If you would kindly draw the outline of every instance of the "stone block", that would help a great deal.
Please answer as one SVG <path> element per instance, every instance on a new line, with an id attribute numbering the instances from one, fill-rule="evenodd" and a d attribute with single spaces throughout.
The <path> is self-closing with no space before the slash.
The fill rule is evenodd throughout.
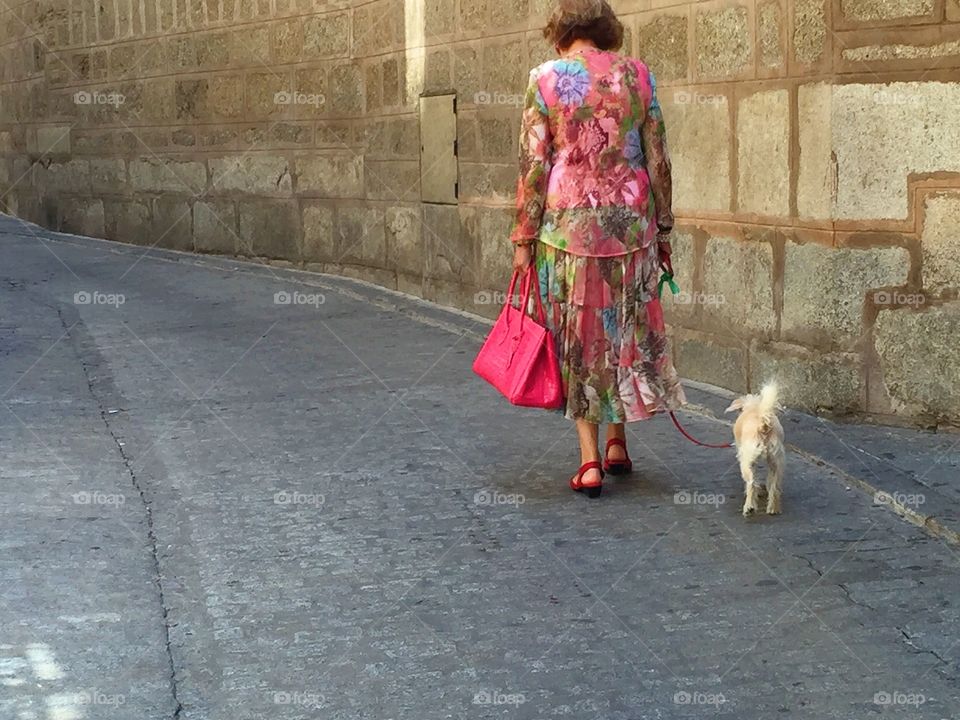
<path id="1" fill-rule="evenodd" d="M 213 159 L 209 160 L 212 193 L 234 192 L 248 194 L 290 195 L 292 191 L 292 180 L 287 157 L 257 154 L 244 154 L 244 155 Z"/>
<path id="2" fill-rule="evenodd" d="M 662 14 L 639 21 L 637 34 L 641 56 L 660 82 L 687 78 L 689 70 L 688 47 L 688 32 L 689 20 L 686 14 L 680 15 Z"/>
<path id="3" fill-rule="evenodd" d="M 336 155 L 320 155 L 298 156 L 296 160 L 297 181 L 296 185 L 298 194 L 313 194 L 325 197 L 354 198 L 362 197 L 364 192 L 363 173 L 363 155 L 341 153 Z"/>
<path id="4" fill-rule="evenodd" d="M 214 117 L 232 119 L 242 117 L 243 113 L 243 104 L 244 80 L 242 76 L 236 75 L 229 76 L 217 75 L 209 80 L 207 95 L 207 101 L 209 110 Z"/>
<path id="5" fill-rule="evenodd" d="M 295 203 L 281 200 L 244 201 L 239 204 L 239 254 L 293 261 L 300 260 L 300 237 L 299 212 Z"/>
<path id="6" fill-rule="evenodd" d="M 304 53 L 304 24 L 302 19 L 298 18 L 271 25 L 274 54 L 279 63 L 289 63 L 302 61 Z"/>
<path id="7" fill-rule="evenodd" d="M 511 208 L 495 208 L 479 207 L 474 214 L 464 216 L 463 224 L 467 231 L 462 251 L 465 260 L 468 264 L 474 256 L 479 258 L 479 273 L 470 269 L 463 274 L 464 282 L 475 287 L 493 290 L 506 290 L 512 271 L 513 248 L 510 244 L 509 237 L 514 222 L 515 214 Z"/>
<path id="8" fill-rule="evenodd" d="M 104 238 L 116 241 L 144 245 L 149 232 L 150 218 L 150 209 L 146 203 L 134 200 L 104 200 L 105 231 Z"/>
<path id="9" fill-rule="evenodd" d="M 960 193 L 934 195 L 927 198 L 925 204 L 925 220 L 921 236 L 923 286 L 927 291 L 938 292 L 949 289 L 960 290 L 960 224 Z"/>
<path id="10" fill-rule="evenodd" d="M 364 165 L 364 176 L 366 184 L 365 196 L 370 199 L 374 199 L 394 201 L 418 201 L 420 197 L 420 169 L 418 161 L 393 161 L 375 162 L 367 159 Z"/>
<path id="11" fill-rule="evenodd" d="M 712 332 L 744 337 L 749 333 L 772 333 L 776 323 L 773 294 L 773 250 L 769 243 L 758 240 L 744 241 L 714 236 L 707 241 L 704 258 L 702 293 L 691 293 L 688 301 L 702 306 L 702 314 L 706 325 L 710 326 Z"/>
<path id="12" fill-rule="evenodd" d="M 340 114 L 358 114 L 362 112 L 364 105 L 364 88 L 362 71 L 360 67 L 350 64 L 343 64 L 332 68 L 329 75 L 329 91 L 326 99 L 325 110 Z"/>
<path id="13" fill-rule="evenodd" d="M 678 230 L 671 235 L 672 261 L 676 281 L 682 293 L 691 295 L 699 289 L 695 286 L 696 253 L 696 244 L 693 236 L 689 233 Z M 666 287 L 661 299 L 667 323 L 671 325 L 689 326 L 692 322 L 697 306 L 691 302 L 681 302 L 687 298 L 672 294 Z"/>
<path id="14" fill-rule="evenodd" d="M 342 207 L 337 208 L 335 231 L 338 255 L 341 262 L 358 264 L 382 268 L 386 266 L 386 241 L 384 212 L 380 208 L 357 207 Z"/>
<path id="15" fill-rule="evenodd" d="M 157 198 L 152 201 L 151 214 L 151 220 L 146 240 L 147 245 L 162 247 L 185 251 L 193 251 L 192 209 L 186 201 L 172 198 Z"/>
<path id="16" fill-rule="evenodd" d="M 863 335 L 863 311 L 868 291 L 877 288 L 904 285 L 911 265 L 908 250 L 898 247 L 866 248 L 831 248 L 815 243 L 800 244 L 788 240 L 786 247 L 781 332 L 785 338 L 809 343 L 824 339 L 851 347 Z"/>
<path id="17" fill-rule="evenodd" d="M 458 96 L 462 98 L 464 103 L 474 103 L 481 91 L 488 92 L 482 85 L 480 69 L 480 57 L 475 47 L 466 45 L 457 45 L 454 50 L 454 83 L 458 92 Z"/>
<path id="18" fill-rule="evenodd" d="M 46 126 L 48 127 L 37 127 L 37 152 L 41 155 L 53 155 L 64 154 L 69 155 L 71 152 L 71 126 Z"/>
<path id="19" fill-rule="evenodd" d="M 798 116 L 800 153 L 797 189 L 797 208 L 800 218 L 828 219 L 833 217 L 835 197 L 836 179 L 832 145 L 832 87 L 825 82 L 799 86 L 798 92 Z"/>
<path id="20" fill-rule="evenodd" d="M 422 220 L 420 224 L 425 260 L 423 264 L 425 277 L 454 282 L 475 282 L 476 264 L 471 262 L 474 255 L 469 248 L 472 244 L 465 227 L 461 227 L 461 216 L 459 207 L 442 205 L 424 204 L 422 208 Z"/>
<path id="21" fill-rule="evenodd" d="M 193 206 L 193 228 L 194 246 L 198 252 L 227 254 L 232 255 L 237 253 L 239 238 L 239 232 L 236 209 L 233 203 L 229 201 L 196 201 Z"/>
<path id="22" fill-rule="evenodd" d="M 716 338 L 691 334 L 685 332 L 672 340 L 675 366 L 682 377 L 707 383 L 740 393 L 745 393 L 747 389 L 748 352 L 745 345 L 724 345 Z"/>
<path id="23" fill-rule="evenodd" d="M 254 72 L 246 76 L 246 106 L 248 117 L 261 118 L 286 112 L 290 105 L 283 100 L 290 94 L 292 81 L 286 73 L 268 72 Z"/>
<path id="24" fill-rule="evenodd" d="M 35 176 L 37 185 L 44 193 L 68 192 L 88 194 L 90 190 L 90 169 L 88 160 L 75 159 L 63 162 L 52 162 L 47 166 L 39 164 L 35 166 Z"/>
<path id="25" fill-rule="evenodd" d="M 934 0 L 840 0 L 841 11 L 846 19 L 859 22 L 894 20 L 932 15 L 935 5 Z"/>
<path id="26" fill-rule="evenodd" d="M 336 262 L 340 259 L 336 249 L 336 241 L 333 206 L 310 203 L 303 206 L 302 211 L 303 241 L 303 258 L 308 262 Z"/>
<path id="27" fill-rule="evenodd" d="M 304 35 L 303 50 L 306 57 L 328 58 L 344 56 L 349 52 L 349 15 L 345 12 L 308 17 L 306 20 L 300 20 L 304 26 Z"/>
<path id="28" fill-rule="evenodd" d="M 737 123 L 739 177 L 738 182 L 738 205 L 741 210 L 765 215 L 788 216 L 790 212 L 789 202 L 790 184 L 789 152 L 790 134 L 790 105 L 789 90 L 783 89 L 755 93 L 744 98 L 739 103 Z"/>
<path id="29" fill-rule="evenodd" d="M 759 5 L 757 10 L 758 22 L 757 37 L 759 61 L 764 68 L 778 68 L 783 67 L 785 60 L 783 44 L 783 10 L 779 0 L 770 0 Z"/>
<path id="30" fill-rule="evenodd" d="M 404 83 L 405 79 L 405 74 L 404 70 L 405 64 L 402 57 L 389 57 L 382 62 L 383 89 L 383 103 L 386 108 L 402 104 L 405 100 L 406 96 Z"/>
<path id="31" fill-rule="evenodd" d="M 425 0 L 424 14 L 425 34 L 428 41 L 436 36 L 450 34 L 456 30 L 456 9 L 457 5 L 456 0 Z"/>
<path id="32" fill-rule="evenodd" d="M 824 57 L 826 46 L 828 28 L 826 18 L 826 9 L 824 0 L 793 0 L 793 46 L 794 58 L 797 63 L 808 65 L 816 63 Z"/>
<path id="33" fill-rule="evenodd" d="M 731 6 L 720 9 L 709 11 L 698 10 L 696 16 L 695 48 L 698 78 L 712 78 L 735 77 L 747 69 L 752 60 L 752 48 L 748 8 L 741 6 Z"/>
<path id="34" fill-rule="evenodd" d="M 786 406 L 817 413 L 825 411 L 840 414 L 862 409 L 861 373 L 858 356 L 839 353 L 834 354 L 813 352 L 801 347 L 777 344 L 770 346 L 756 346 L 751 349 L 751 389 L 756 390 L 772 379 L 778 383 L 781 402 Z"/>
<path id="35" fill-rule="evenodd" d="M 673 201 L 674 207 L 680 209 L 729 211 L 731 200 L 730 159 L 731 125 L 729 104 L 726 96 L 721 94 L 706 94 L 684 90 L 672 91 L 660 90 L 660 102 L 664 112 L 667 138 L 672 160 L 674 190 Z"/>
<path id="36" fill-rule="evenodd" d="M 490 95 L 521 96 L 515 104 L 522 102 L 522 96 L 527 84 L 529 69 L 525 67 L 522 41 L 517 40 L 504 43 L 487 43 L 483 45 L 482 62 L 482 91 Z"/>
<path id="37" fill-rule="evenodd" d="M 900 82 L 885 84 L 842 84 L 834 87 L 832 112 L 833 148 L 837 158 L 837 217 L 844 219 L 905 219 L 908 215 L 908 177 L 911 173 L 960 172 L 960 114 L 954 111 L 960 104 L 960 83 L 934 82 Z M 918 128 L 929 128 L 921 133 Z"/>
<path id="38" fill-rule="evenodd" d="M 410 275 L 422 275 L 426 260 L 424 250 L 424 238 L 421 226 L 420 212 L 417 207 L 406 206 L 388 207 L 385 219 L 388 265 Z"/>
<path id="39" fill-rule="evenodd" d="M 519 120 L 512 116 L 493 116 L 480 114 L 477 119 L 480 140 L 481 158 L 485 161 L 498 162 L 509 161 L 515 163 L 518 152 Z"/>
<path id="40" fill-rule="evenodd" d="M 129 176 L 131 187 L 136 191 L 161 193 L 166 192 L 197 194 L 205 189 L 207 182 L 207 170 L 204 164 L 200 162 L 163 159 L 133 159 L 129 165 Z"/>
<path id="41" fill-rule="evenodd" d="M 232 30 L 230 41 L 229 64 L 234 67 L 257 66 L 270 65 L 270 35 L 269 26 L 248 27 Z"/>
<path id="42" fill-rule="evenodd" d="M 518 172 L 516 163 L 472 163 L 462 162 L 460 166 L 459 181 L 461 198 L 487 199 L 507 203 L 511 202 L 515 196 Z"/>
<path id="43" fill-rule="evenodd" d="M 894 407 L 895 412 L 915 416 L 923 414 L 955 419 L 960 415 L 960 355 L 957 351 L 957 340 L 960 336 L 960 302 L 954 301 L 943 305 L 926 308 L 919 312 L 907 309 L 882 310 L 878 315 L 874 329 L 875 345 L 883 378 L 883 383 Z"/>
<path id="44" fill-rule="evenodd" d="M 92 192 L 96 194 L 122 194 L 127 192 L 126 162 L 119 158 L 95 158 L 90 160 L 90 176 Z"/>
<path id="45" fill-rule="evenodd" d="M 59 228 L 62 232 L 99 238 L 103 238 L 105 234 L 104 211 L 103 201 L 97 199 L 63 199 L 59 202 L 60 214 Z"/>

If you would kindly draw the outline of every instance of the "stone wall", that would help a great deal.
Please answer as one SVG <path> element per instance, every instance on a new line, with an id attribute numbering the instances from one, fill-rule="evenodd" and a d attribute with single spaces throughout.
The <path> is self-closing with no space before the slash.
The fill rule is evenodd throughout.
<path id="1" fill-rule="evenodd" d="M 0 201 L 7 211 L 49 227 L 139 244 L 235 255 L 354 276 L 489 316 L 496 313 L 510 268 L 509 230 L 514 187 L 519 106 L 528 68 L 551 55 L 539 34 L 547 0 L 66 0 L 9 1 L 0 13 Z M 778 377 L 789 405 L 895 422 L 960 423 L 960 298 L 960 6 L 956 0 L 717 0 L 695 3 L 666 0 L 624 0 L 615 4 L 629 30 L 626 51 L 646 59 L 657 72 L 674 161 L 677 265 L 683 294 L 666 303 L 682 374 L 736 390 L 755 388 L 766 378 Z M 420 202 L 420 95 L 457 92 L 460 196 L 454 206 Z"/>

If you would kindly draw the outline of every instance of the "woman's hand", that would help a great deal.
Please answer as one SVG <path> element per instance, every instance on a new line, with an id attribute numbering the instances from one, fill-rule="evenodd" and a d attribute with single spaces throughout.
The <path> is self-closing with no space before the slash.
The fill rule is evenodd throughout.
<path id="1" fill-rule="evenodd" d="M 673 276 L 673 271 L 671 258 L 672 250 L 669 240 L 670 236 L 669 232 L 664 233 L 662 232 L 657 235 L 658 247 L 658 258 L 661 269 Z"/>
<path id="2" fill-rule="evenodd" d="M 533 244 L 524 244 L 526 245 L 517 244 L 515 248 L 513 264 L 514 271 L 522 274 L 526 272 L 532 263 L 533 257 Z"/>

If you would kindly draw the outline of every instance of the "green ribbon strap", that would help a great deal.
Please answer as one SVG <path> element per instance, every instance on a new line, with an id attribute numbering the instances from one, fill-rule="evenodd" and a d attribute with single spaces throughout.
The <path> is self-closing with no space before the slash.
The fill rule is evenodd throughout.
<path id="1" fill-rule="evenodd" d="M 662 298 L 662 292 L 664 284 L 667 284 L 674 295 L 679 294 L 680 290 L 676 282 L 674 281 L 673 274 L 665 271 L 662 274 L 658 283 L 658 298 Z"/>

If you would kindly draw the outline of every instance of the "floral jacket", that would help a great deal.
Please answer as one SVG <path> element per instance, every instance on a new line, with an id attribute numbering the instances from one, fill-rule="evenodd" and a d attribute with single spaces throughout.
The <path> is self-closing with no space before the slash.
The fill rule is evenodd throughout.
<path id="1" fill-rule="evenodd" d="M 673 226 L 671 206 L 671 166 L 654 76 L 642 62 L 606 51 L 588 49 L 567 58 L 548 61 L 533 69 L 525 98 L 520 139 L 520 176 L 518 181 L 516 222 L 510 237 L 513 242 L 535 239 L 570 253 L 585 256 L 618 256 L 651 245 L 659 227 L 665 231 Z"/>

